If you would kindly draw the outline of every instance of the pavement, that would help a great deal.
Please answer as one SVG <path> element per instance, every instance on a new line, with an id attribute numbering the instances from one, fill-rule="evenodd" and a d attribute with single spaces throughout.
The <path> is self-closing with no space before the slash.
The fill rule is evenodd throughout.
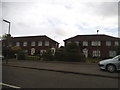
<path id="1" fill-rule="evenodd" d="M 2 63 L 3 67 L 4 65 L 8 65 L 14 67 L 28 68 L 31 69 L 43 70 L 52 71 L 66 73 L 78 74 L 83 75 L 96 76 L 101 77 L 112 78 L 116 79 L 120 78 L 119 75 L 120 73 L 119 72 L 111 73 L 104 71 L 100 70 L 100 69 L 97 63 L 88 63 L 74 62 L 70 62 L 54 61 L 47 61 L 31 60 L 10 60 L 9 59 L 8 64 L 5 63 L 5 60 L 4 59 Z"/>

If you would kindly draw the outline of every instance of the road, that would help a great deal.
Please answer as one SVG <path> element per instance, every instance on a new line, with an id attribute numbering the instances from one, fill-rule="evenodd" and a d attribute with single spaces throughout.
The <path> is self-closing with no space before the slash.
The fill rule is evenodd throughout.
<path id="1" fill-rule="evenodd" d="M 3 83 L 15 86 L 15 87 L 26 88 L 118 88 L 118 79 L 107 78 L 91 76 L 78 75 L 74 74 L 66 73 L 56 72 L 40 70 L 31 69 L 15 67 L 7 66 L 3 66 Z M 3 85 L 3 88 L 5 88 L 8 86 Z"/>

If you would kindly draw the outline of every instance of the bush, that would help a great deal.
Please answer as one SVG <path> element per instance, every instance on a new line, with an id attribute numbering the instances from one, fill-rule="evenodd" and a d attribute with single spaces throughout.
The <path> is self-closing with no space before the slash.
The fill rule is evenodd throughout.
<path id="1" fill-rule="evenodd" d="M 55 60 L 59 61 L 63 61 L 65 56 L 63 49 L 64 50 L 63 48 L 60 48 L 58 49 L 57 50 L 54 57 L 55 57 Z"/>
<path id="2" fill-rule="evenodd" d="M 48 51 L 43 53 L 42 56 L 43 60 L 49 61 L 50 59 L 50 61 L 53 60 L 54 60 L 54 56 L 53 56 L 51 51 L 49 49 Z"/>
<path id="3" fill-rule="evenodd" d="M 65 53 L 64 57 L 64 61 L 69 61 L 76 62 L 80 62 L 81 60 L 81 62 L 85 61 L 85 59 L 84 55 L 80 53 L 68 52 L 66 53 Z"/>
<path id="4" fill-rule="evenodd" d="M 26 56 L 26 53 L 22 51 L 20 51 L 17 55 L 17 59 L 20 60 L 25 60 Z"/>
<path id="5" fill-rule="evenodd" d="M 27 55 L 25 59 L 28 60 L 40 60 L 40 57 L 38 56 L 31 56 Z"/>
<path id="6" fill-rule="evenodd" d="M 79 48 L 76 44 L 77 43 L 71 43 L 67 44 L 68 45 L 64 48 L 61 48 L 57 49 L 55 56 L 55 59 L 59 61 L 69 61 L 76 62 L 81 61 L 81 62 L 85 61 L 85 57 L 84 54 L 80 53 Z"/>
<path id="7" fill-rule="evenodd" d="M 87 58 L 86 62 L 89 63 L 97 63 L 102 59 L 98 58 Z"/>

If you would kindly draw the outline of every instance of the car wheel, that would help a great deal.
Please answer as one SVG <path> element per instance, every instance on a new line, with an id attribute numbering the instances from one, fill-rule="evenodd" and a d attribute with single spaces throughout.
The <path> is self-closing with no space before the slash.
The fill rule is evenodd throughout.
<path id="1" fill-rule="evenodd" d="M 116 67 L 113 65 L 107 65 L 107 68 L 106 68 L 108 72 L 111 72 L 112 73 L 116 71 Z"/>

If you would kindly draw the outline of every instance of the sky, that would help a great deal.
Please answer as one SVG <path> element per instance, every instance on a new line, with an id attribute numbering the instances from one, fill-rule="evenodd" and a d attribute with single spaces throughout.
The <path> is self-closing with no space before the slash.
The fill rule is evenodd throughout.
<path id="1" fill-rule="evenodd" d="M 118 37 L 118 2 L 102 2 L 104 1 L 98 2 L 81 2 L 81 0 L 41 0 L 38 2 L 29 2 L 31 1 L 23 2 L 8 2 L 8 1 L 0 3 L 0 6 L 2 6 L 2 19 L 5 19 L 11 22 L 11 32 L 10 32 L 13 37 L 24 36 L 25 36 L 46 35 L 54 40 L 59 42 L 60 44 L 60 46 L 65 44 L 64 43 L 63 40 L 78 35 L 83 35 L 96 34 L 97 32 L 97 30 L 99 30 L 98 34 L 104 34 L 116 37 Z M 2 22 L 2 32 L 0 32 L 1 33 L 3 34 L 8 33 L 8 23 L 4 22 Z"/>

